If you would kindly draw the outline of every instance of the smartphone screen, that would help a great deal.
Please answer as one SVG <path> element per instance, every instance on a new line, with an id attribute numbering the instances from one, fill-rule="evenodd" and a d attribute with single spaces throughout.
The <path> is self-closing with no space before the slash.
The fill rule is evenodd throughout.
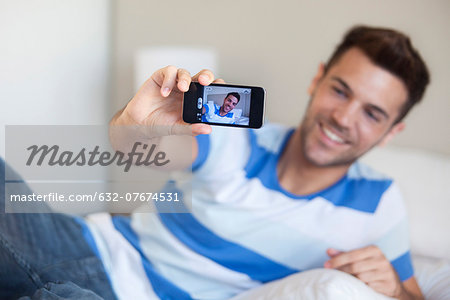
<path id="1" fill-rule="evenodd" d="M 188 91 L 184 93 L 183 104 L 183 120 L 188 123 L 204 123 L 214 125 L 255 128 L 259 128 L 263 125 L 264 111 L 265 90 L 261 87 L 223 84 L 212 84 L 204 86 L 196 82 L 192 82 Z"/>

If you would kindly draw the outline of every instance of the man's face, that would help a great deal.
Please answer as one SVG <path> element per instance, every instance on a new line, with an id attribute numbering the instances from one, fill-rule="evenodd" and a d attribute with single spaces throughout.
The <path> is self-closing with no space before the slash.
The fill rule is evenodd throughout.
<path id="1" fill-rule="evenodd" d="M 237 98 L 231 95 L 228 95 L 224 100 L 223 104 L 223 108 L 224 112 L 228 113 L 229 112 L 235 108 L 235 107 L 238 103 L 239 102 Z"/>
<path id="2" fill-rule="evenodd" d="M 302 150 L 307 161 L 317 166 L 333 166 L 350 164 L 363 154 L 379 143 L 385 142 L 403 128 L 403 123 L 393 125 L 407 99 L 407 91 L 402 81 L 387 71 L 373 64 L 365 54 L 356 48 L 352 48 L 345 52 L 337 62 L 323 75 L 323 67 L 316 76 L 309 89 L 311 98 L 307 111 L 300 127 L 301 135 Z"/>

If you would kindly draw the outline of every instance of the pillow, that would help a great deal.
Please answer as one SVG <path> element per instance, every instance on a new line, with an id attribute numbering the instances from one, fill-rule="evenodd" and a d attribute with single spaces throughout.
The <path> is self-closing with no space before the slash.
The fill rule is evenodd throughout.
<path id="1" fill-rule="evenodd" d="M 315 269 L 307 271 L 301 272 L 276 281 L 274 281 L 243 293 L 230 300 L 255 300 L 284 299 L 282 300 L 306 299 L 325 300 L 327 299 L 340 300 L 362 299 L 367 300 L 380 300 L 393 299 L 376 292 L 358 279 L 346 273 L 337 270 L 329 269 Z"/>
<path id="2" fill-rule="evenodd" d="M 242 113 L 242 109 L 234 109 L 233 111 L 235 119 L 237 119 L 241 117 Z"/>
<path id="3" fill-rule="evenodd" d="M 450 262 L 443 259 L 437 259 L 420 256 L 413 256 L 413 263 L 415 270 L 415 277 L 426 299 L 433 300 L 440 300 L 449 299 L 450 295 Z"/>

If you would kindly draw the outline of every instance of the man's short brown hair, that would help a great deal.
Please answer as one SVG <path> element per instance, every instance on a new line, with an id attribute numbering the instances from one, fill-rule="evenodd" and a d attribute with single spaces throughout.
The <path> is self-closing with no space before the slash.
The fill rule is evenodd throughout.
<path id="1" fill-rule="evenodd" d="M 398 31 L 392 29 L 363 26 L 356 26 L 349 30 L 331 56 L 326 66 L 326 72 L 334 64 L 335 64 L 344 53 L 351 48 L 355 47 L 363 51 L 373 63 L 385 69 L 402 80 L 408 92 L 408 98 L 406 103 L 403 107 L 395 123 L 400 122 L 407 114 L 412 107 L 421 100 L 425 91 L 426 87 L 430 81 L 430 76 L 426 65 L 417 50 L 413 48 L 408 36 Z"/>
<path id="2" fill-rule="evenodd" d="M 229 96 L 231 95 L 231 96 L 235 97 L 238 101 L 239 104 L 240 98 L 240 94 L 236 92 L 229 92 L 224 99 L 225 99 Z"/>

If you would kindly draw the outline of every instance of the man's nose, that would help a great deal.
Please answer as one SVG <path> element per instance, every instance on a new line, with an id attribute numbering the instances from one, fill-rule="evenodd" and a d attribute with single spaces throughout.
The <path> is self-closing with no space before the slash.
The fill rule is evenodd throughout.
<path id="1" fill-rule="evenodd" d="M 356 120 L 357 119 L 358 105 L 355 101 L 348 101 L 348 102 L 340 104 L 336 107 L 332 113 L 332 117 L 333 119 L 336 123 L 337 124 L 342 127 L 351 127 Z"/>

